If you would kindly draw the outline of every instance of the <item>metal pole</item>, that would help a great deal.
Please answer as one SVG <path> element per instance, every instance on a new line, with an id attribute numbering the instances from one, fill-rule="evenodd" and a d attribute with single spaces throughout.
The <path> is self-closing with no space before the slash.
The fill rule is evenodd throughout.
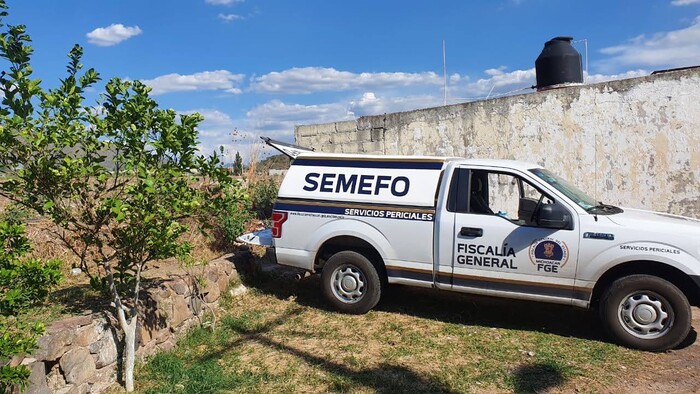
<path id="1" fill-rule="evenodd" d="M 443 68 L 444 88 L 444 105 L 447 105 L 447 85 L 446 64 L 446 50 L 445 41 L 444 38 L 442 42 L 443 56 Z"/>

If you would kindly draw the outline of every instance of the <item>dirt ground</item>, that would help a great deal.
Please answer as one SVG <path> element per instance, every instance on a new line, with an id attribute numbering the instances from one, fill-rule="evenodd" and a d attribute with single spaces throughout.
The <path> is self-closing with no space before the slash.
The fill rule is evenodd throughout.
<path id="1" fill-rule="evenodd" d="M 678 349 L 659 354 L 648 353 L 646 365 L 640 365 L 639 371 L 629 371 L 628 375 L 620 377 L 619 383 L 610 388 L 610 393 L 700 393 L 700 340 L 698 340 L 696 331 L 700 329 L 700 308 L 693 308 L 693 329 L 688 339 Z"/>

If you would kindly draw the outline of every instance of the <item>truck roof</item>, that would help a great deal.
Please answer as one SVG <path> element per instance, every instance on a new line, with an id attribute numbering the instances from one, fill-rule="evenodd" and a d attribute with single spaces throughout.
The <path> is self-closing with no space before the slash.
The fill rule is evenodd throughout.
<path id="1" fill-rule="evenodd" d="M 541 168 L 541 166 L 536 164 L 524 161 L 505 159 L 488 159 L 476 158 L 468 159 L 457 157 L 427 156 L 399 155 L 363 154 L 335 153 L 313 152 L 305 152 L 298 155 L 296 159 L 342 159 L 375 161 L 426 161 L 457 162 L 461 164 L 496 167 L 511 168 L 525 171 L 535 168 Z"/>
<path id="2" fill-rule="evenodd" d="M 371 154 L 341 153 L 311 152 L 303 152 L 296 157 L 296 159 L 314 159 L 325 158 L 332 159 L 379 160 L 418 160 L 441 161 L 460 159 L 455 157 L 426 156 L 410 155 L 393 155 Z"/>
<path id="3" fill-rule="evenodd" d="M 535 168 L 541 168 L 543 167 L 537 164 L 524 161 L 507 159 L 478 159 L 458 159 L 460 164 L 464 164 L 480 166 L 500 167 L 507 168 L 517 169 L 522 171 L 526 171 Z"/>

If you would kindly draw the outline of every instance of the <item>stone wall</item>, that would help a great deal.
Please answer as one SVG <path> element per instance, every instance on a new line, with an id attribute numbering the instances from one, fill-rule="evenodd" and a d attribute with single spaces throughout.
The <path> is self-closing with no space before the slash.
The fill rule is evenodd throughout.
<path id="1" fill-rule="evenodd" d="M 72 317 L 55 322 L 48 327 L 46 334 L 38 340 L 39 349 L 32 356 L 20 361 L 31 369 L 30 385 L 25 393 L 31 394 L 46 393 L 97 393 L 115 383 L 117 369 L 121 358 L 118 352 L 120 337 L 114 327 L 118 326 L 111 316 L 104 312 L 91 315 Z M 193 297 L 192 276 L 170 274 L 168 279 L 157 280 L 144 291 L 143 314 L 137 329 L 137 356 L 142 359 L 159 351 L 173 348 L 179 335 L 198 322 L 206 308 L 216 309 L 221 295 L 228 290 L 230 281 L 237 276 L 232 262 L 225 258 L 221 258 L 208 264 L 200 274 L 206 279 L 206 286 L 201 293 L 202 297 Z"/>
<path id="2" fill-rule="evenodd" d="M 700 218 L 700 75 L 700 67 L 630 79 L 556 89 L 540 92 L 407 112 L 365 117 L 350 121 L 327 124 L 298 126 L 295 130 L 296 143 L 323 152 L 369 153 L 452 156 L 471 158 L 496 158 L 525 160 L 545 166 L 571 180 L 581 188 L 604 202 L 691 216 Z"/>

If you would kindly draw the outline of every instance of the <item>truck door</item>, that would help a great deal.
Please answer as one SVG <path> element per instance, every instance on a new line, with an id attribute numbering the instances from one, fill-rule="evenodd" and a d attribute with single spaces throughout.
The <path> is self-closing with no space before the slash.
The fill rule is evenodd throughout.
<path id="1" fill-rule="evenodd" d="M 545 299 L 555 302 L 569 303 L 574 294 L 573 289 L 577 263 L 579 236 L 577 217 L 572 209 L 562 202 L 554 199 L 537 187 L 522 174 L 511 170 L 461 167 L 459 176 L 452 178 L 467 183 L 451 187 L 453 205 L 446 207 L 455 211 L 452 250 L 452 285 L 455 290 L 517 298 Z M 542 209 L 561 212 L 568 218 L 564 227 L 561 223 L 538 221 L 537 216 Z"/>

